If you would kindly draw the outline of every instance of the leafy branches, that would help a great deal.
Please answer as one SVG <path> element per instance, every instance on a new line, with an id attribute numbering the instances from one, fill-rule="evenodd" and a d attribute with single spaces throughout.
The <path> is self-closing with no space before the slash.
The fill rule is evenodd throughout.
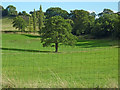
<path id="1" fill-rule="evenodd" d="M 27 23 L 26 22 L 22 17 L 18 16 L 19 17 L 15 17 L 13 21 L 13 27 L 14 27 L 19 30 L 24 31 L 25 31 L 26 26 L 27 28 Z"/>

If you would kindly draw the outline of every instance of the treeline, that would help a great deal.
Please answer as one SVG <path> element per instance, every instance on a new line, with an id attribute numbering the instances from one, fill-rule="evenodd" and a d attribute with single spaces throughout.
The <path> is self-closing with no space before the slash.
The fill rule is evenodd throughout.
<path id="1" fill-rule="evenodd" d="M 25 11 L 19 12 L 16 11 L 16 7 L 12 6 L 14 5 L 10 5 L 5 9 L 1 6 L 0 5 L 2 12 L 2 16 L 15 16 L 13 24 L 13 26 L 17 28 L 22 31 L 25 31 L 26 27 L 30 32 L 37 32 L 41 33 L 43 29 L 44 29 L 47 22 L 51 17 L 56 16 L 60 16 L 66 20 L 71 24 L 72 28 L 72 29 L 71 33 L 76 36 L 85 35 L 91 36 L 89 37 L 92 38 L 102 38 L 109 37 L 116 38 L 120 38 L 120 15 L 118 11 L 118 13 L 114 13 L 112 10 L 108 9 L 104 9 L 102 13 L 97 14 L 94 12 L 91 13 L 87 11 L 83 10 L 71 10 L 69 14 L 66 10 L 64 10 L 58 7 L 52 7 L 47 9 L 45 13 L 44 11 L 43 13 L 41 5 L 39 10 L 30 11 L 29 14 Z"/>

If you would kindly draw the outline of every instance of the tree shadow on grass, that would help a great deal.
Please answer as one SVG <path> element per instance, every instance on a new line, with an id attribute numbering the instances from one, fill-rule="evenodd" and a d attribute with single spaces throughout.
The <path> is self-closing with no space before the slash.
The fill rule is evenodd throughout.
<path id="1" fill-rule="evenodd" d="M 36 35 L 25 34 L 21 34 L 23 35 L 31 38 L 40 38 L 40 36 Z"/>
<path id="2" fill-rule="evenodd" d="M 109 41 L 104 42 L 106 41 L 96 41 L 92 40 L 94 41 L 90 41 L 88 40 L 84 41 L 80 40 L 82 41 L 78 41 L 79 43 L 75 45 L 83 48 L 87 48 L 98 47 L 105 47 L 114 46 L 115 44 Z"/>
<path id="3" fill-rule="evenodd" d="M 35 50 L 23 49 L 10 48 L 0 48 L 2 50 L 6 50 L 17 51 L 30 52 L 34 52 L 47 53 L 56 53 L 53 51 L 43 51 Z"/>

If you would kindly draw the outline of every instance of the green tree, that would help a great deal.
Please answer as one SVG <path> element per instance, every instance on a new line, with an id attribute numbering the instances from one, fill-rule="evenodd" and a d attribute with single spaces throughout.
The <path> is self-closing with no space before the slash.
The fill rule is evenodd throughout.
<path id="1" fill-rule="evenodd" d="M 9 17 L 10 16 L 13 15 L 17 15 L 16 7 L 12 6 L 14 5 L 9 5 L 6 9 L 8 12 Z"/>
<path id="2" fill-rule="evenodd" d="M 60 43 L 72 45 L 75 44 L 76 40 L 75 40 L 76 38 L 73 34 L 72 36 L 71 29 L 72 31 L 72 27 L 71 25 L 68 21 L 68 20 L 65 19 L 60 16 L 54 16 L 52 17 L 46 21 L 45 26 L 42 32 L 42 37 L 41 42 L 43 42 L 43 46 L 47 46 L 53 44 L 51 43 L 55 43 L 55 52 L 58 52 L 58 44 Z"/>
<path id="3" fill-rule="evenodd" d="M 29 16 L 29 32 L 32 32 L 33 30 L 33 21 L 32 16 Z"/>
<path id="4" fill-rule="evenodd" d="M 94 23 L 95 17 L 91 15 L 90 14 L 88 11 L 80 10 L 73 10 L 72 12 L 71 10 L 70 17 L 74 22 L 72 33 L 76 35 L 81 35 L 90 33 L 91 30 L 90 29 L 91 25 Z"/>
<path id="5" fill-rule="evenodd" d="M 3 11 L 4 9 L 4 7 L 0 5 L 0 11 Z"/>
<path id="6" fill-rule="evenodd" d="M 114 12 L 112 10 L 108 9 L 104 9 L 103 12 L 99 13 L 98 16 L 100 17 L 104 15 L 105 14 L 113 14 Z"/>
<path id="7" fill-rule="evenodd" d="M 18 16 L 19 17 L 15 17 L 13 20 L 13 27 L 14 27 L 19 30 L 24 31 L 25 31 L 25 29 L 27 26 L 26 22 L 22 17 Z"/>
<path id="8" fill-rule="evenodd" d="M 5 9 L 4 8 L 4 7 L 0 5 L 0 17 L 3 16 L 7 16 L 8 15 L 8 11 Z"/>
<path id="9" fill-rule="evenodd" d="M 89 14 L 95 18 L 97 16 L 95 12 L 93 12 Z"/>
<path id="10" fill-rule="evenodd" d="M 34 34 L 36 31 L 36 21 L 37 21 L 35 9 L 34 8 L 33 17 L 33 26 Z"/>
<path id="11" fill-rule="evenodd" d="M 38 21 L 39 25 L 38 27 L 39 29 L 39 33 L 41 33 L 44 23 L 43 22 L 44 18 L 44 14 L 42 10 L 42 6 L 40 4 L 40 9 L 38 17 Z"/>
<path id="12" fill-rule="evenodd" d="M 115 23 L 114 24 L 115 28 L 115 32 L 114 33 L 115 37 L 119 39 L 120 41 L 120 15 L 118 13 L 118 18 L 117 18 Z"/>
<path id="13" fill-rule="evenodd" d="M 1 19 L 2 14 L 4 10 L 3 6 L 0 5 L 0 17 Z"/>
<path id="14" fill-rule="evenodd" d="M 26 11 L 22 11 L 22 15 L 27 15 Z"/>
<path id="15" fill-rule="evenodd" d="M 116 31 L 115 27 L 115 23 L 118 18 L 118 15 L 116 14 L 103 14 L 102 16 L 97 19 L 96 19 L 94 27 L 92 31 L 92 34 L 96 37 L 100 37 L 98 38 L 102 37 L 106 37 L 110 36 L 114 37 Z"/>
<path id="16" fill-rule="evenodd" d="M 66 19 L 68 18 L 69 14 L 66 10 L 62 10 L 61 8 L 57 7 L 52 7 L 47 9 L 45 14 L 47 19 L 53 16 L 61 16 Z"/>

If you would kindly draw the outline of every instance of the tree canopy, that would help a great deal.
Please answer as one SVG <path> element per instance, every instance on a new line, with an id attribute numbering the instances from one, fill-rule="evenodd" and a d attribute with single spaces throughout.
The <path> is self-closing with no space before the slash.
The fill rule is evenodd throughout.
<path id="1" fill-rule="evenodd" d="M 39 31 L 40 34 L 44 25 L 44 14 L 42 10 L 42 6 L 40 4 L 40 9 L 38 15 L 38 19 L 39 27 L 38 25 Z"/>
<path id="2" fill-rule="evenodd" d="M 43 46 L 47 46 L 53 43 L 55 43 L 55 50 L 56 48 L 55 52 L 59 51 L 58 50 L 58 44 L 60 43 L 72 45 L 75 44 L 76 38 L 73 34 L 72 36 L 71 29 L 72 31 L 72 27 L 71 25 L 67 20 L 60 16 L 54 16 L 52 17 L 46 21 L 44 29 L 42 32 L 42 37 L 41 35 L 42 39 L 41 40 L 43 44 Z"/>
<path id="3" fill-rule="evenodd" d="M 17 15 L 16 7 L 12 6 L 14 5 L 10 5 L 8 6 L 7 6 L 6 10 L 8 11 L 8 15 Z"/>
<path id="4" fill-rule="evenodd" d="M 117 38 L 119 37 L 119 20 L 120 12 L 115 13 L 110 9 L 105 8 L 101 13 L 97 14 L 94 12 L 91 13 L 87 11 L 83 10 L 71 10 L 69 14 L 66 10 L 64 10 L 59 7 L 51 7 L 46 10 L 46 12 L 43 12 L 42 10 L 42 6 L 40 6 L 40 9 L 35 11 L 36 10 L 30 11 L 30 14 L 26 13 L 26 11 L 22 11 L 17 14 L 16 7 L 12 6 L 14 5 L 9 5 L 6 9 L 2 6 L 0 6 L 0 10 L 2 11 L 2 16 L 13 16 L 18 17 L 16 16 L 21 16 L 27 24 L 29 28 L 29 31 L 33 32 L 34 30 L 35 34 L 37 32 L 41 33 L 39 34 L 41 35 L 43 27 L 46 27 L 46 24 L 43 24 L 49 19 L 55 16 L 60 16 L 66 20 L 66 22 L 67 22 L 71 25 L 72 29 L 71 31 L 73 35 L 79 36 L 84 35 L 89 36 L 89 35 L 94 38 L 114 37 Z"/>
<path id="5" fill-rule="evenodd" d="M 69 13 L 65 10 L 60 9 L 62 8 L 56 7 L 52 7 L 47 9 L 45 14 L 47 19 L 48 18 L 49 18 L 53 16 L 60 16 L 66 19 L 67 17 L 68 19 Z"/>
<path id="6" fill-rule="evenodd" d="M 90 28 L 95 19 L 95 17 L 91 15 L 90 14 L 88 11 L 80 10 L 73 10 L 72 12 L 71 10 L 70 17 L 74 22 L 73 29 L 72 33 L 76 35 L 81 35 L 87 33 L 91 32 L 89 31 L 91 30 L 87 28 Z"/>
<path id="7" fill-rule="evenodd" d="M 25 31 L 25 29 L 27 26 L 26 21 L 20 16 L 16 17 L 15 17 L 13 21 L 13 27 L 14 27 L 19 30 L 24 31 Z"/>
<path id="8" fill-rule="evenodd" d="M 103 37 L 113 36 L 113 38 L 116 30 L 115 25 L 116 21 L 117 23 L 118 15 L 116 14 L 103 14 L 100 18 L 96 19 L 94 27 L 92 31 L 92 34 L 96 37 L 100 37 L 98 38 Z"/>

